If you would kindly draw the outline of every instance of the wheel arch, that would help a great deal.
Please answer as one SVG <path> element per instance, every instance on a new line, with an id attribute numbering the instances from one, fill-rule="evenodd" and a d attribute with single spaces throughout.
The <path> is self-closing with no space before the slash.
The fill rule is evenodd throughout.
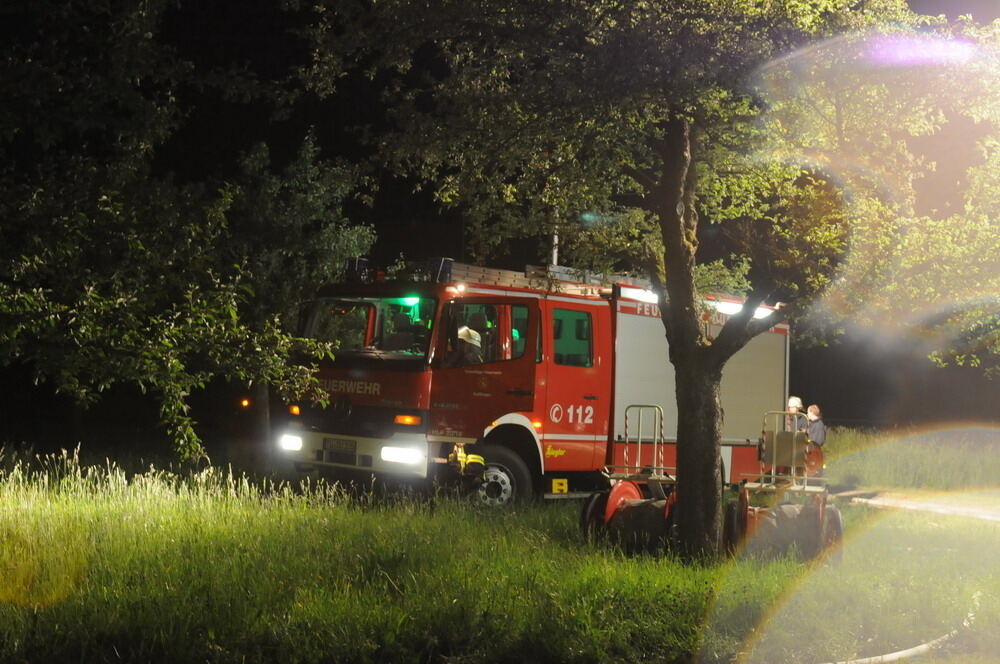
<path id="1" fill-rule="evenodd" d="M 483 439 L 484 444 L 498 445 L 506 447 L 517 453 L 525 462 L 536 481 L 540 480 L 544 471 L 540 442 L 534 432 L 519 423 L 502 423 L 490 429 Z"/>

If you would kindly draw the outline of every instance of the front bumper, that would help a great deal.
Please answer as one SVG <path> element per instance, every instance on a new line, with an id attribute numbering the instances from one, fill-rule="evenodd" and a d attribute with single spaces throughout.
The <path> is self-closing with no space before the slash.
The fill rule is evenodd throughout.
<path id="1" fill-rule="evenodd" d="M 310 470 L 320 468 L 335 468 L 412 478 L 427 478 L 431 473 L 430 468 L 446 462 L 440 455 L 440 443 L 430 443 L 424 433 L 397 433 L 387 439 L 362 437 L 292 429 L 280 433 L 276 442 L 280 454 L 301 470 Z M 295 449 L 295 436 L 301 440 L 301 449 Z"/>

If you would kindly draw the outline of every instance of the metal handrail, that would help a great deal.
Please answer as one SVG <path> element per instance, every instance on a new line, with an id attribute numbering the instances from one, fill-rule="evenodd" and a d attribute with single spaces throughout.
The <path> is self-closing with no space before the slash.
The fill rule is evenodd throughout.
<path id="1" fill-rule="evenodd" d="M 800 491 L 809 493 L 826 491 L 825 478 L 819 477 L 810 477 L 805 465 L 796 466 L 796 434 L 801 432 L 800 423 L 809 421 L 803 413 L 792 414 L 785 411 L 769 411 L 764 414 L 761 441 L 766 441 L 768 432 L 773 433 L 770 449 L 770 459 L 761 459 L 760 477 L 770 477 L 770 482 L 749 482 L 744 485 L 749 488 L 779 489 L 783 491 Z M 779 464 L 779 448 L 778 441 L 780 433 L 792 433 L 791 463 L 787 466 L 790 471 L 786 474 L 778 474 L 776 469 L 783 466 Z M 768 429 L 768 419 L 772 419 L 773 428 Z M 769 465 L 770 471 L 765 473 L 765 465 Z"/>
<path id="2" fill-rule="evenodd" d="M 611 479 L 624 479 L 662 481 L 673 481 L 672 475 L 668 472 L 676 469 L 664 466 L 663 455 L 665 440 L 663 429 L 664 416 L 662 406 L 651 404 L 633 404 L 625 408 L 625 427 L 623 447 L 623 465 L 606 465 L 605 471 Z M 649 463 L 643 464 L 643 444 L 652 445 Z M 635 453 L 635 462 L 630 461 L 630 452 L 633 448 Z M 649 440 L 645 439 L 644 432 L 652 428 Z M 651 417 L 652 427 L 645 426 Z M 635 424 L 634 430 L 629 424 Z"/>

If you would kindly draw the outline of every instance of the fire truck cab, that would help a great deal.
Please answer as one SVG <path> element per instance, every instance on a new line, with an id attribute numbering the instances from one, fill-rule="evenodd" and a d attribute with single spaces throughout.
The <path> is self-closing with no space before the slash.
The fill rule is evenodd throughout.
<path id="1" fill-rule="evenodd" d="M 627 435 L 626 407 L 632 404 L 658 404 L 664 411 L 665 440 L 676 443 L 676 405 L 673 373 L 655 294 L 638 280 L 580 275 L 564 268 L 530 268 L 523 273 L 462 265 L 445 259 L 434 262 L 427 280 L 340 284 L 321 291 L 313 303 L 305 331 L 308 336 L 341 342 L 335 360 L 320 366 L 320 381 L 331 397 L 328 409 L 290 406 L 288 420 L 278 436 L 278 446 L 299 471 L 436 480 L 454 473 L 456 457 L 476 453 L 486 461 L 479 493 L 485 503 L 501 505 L 527 496 L 568 497 L 599 487 L 605 480 L 600 471 L 622 454 Z M 756 446 L 760 413 L 783 403 L 786 394 L 788 335 L 783 325 L 755 339 L 729 362 L 722 390 L 725 412 L 723 457 L 728 481 L 739 482 L 743 473 L 757 469 Z M 705 322 L 710 332 L 741 304 L 718 299 L 715 316 Z M 671 465 L 676 448 L 667 444 L 665 464 Z"/>

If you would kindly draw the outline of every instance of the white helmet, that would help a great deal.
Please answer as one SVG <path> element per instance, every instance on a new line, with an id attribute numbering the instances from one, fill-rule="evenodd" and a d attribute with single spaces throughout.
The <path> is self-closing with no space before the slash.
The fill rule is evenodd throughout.
<path id="1" fill-rule="evenodd" d="M 479 333 L 467 326 L 463 326 L 458 329 L 457 335 L 458 339 L 466 342 L 478 348 L 481 348 L 481 338 Z"/>
<path id="2" fill-rule="evenodd" d="M 795 407 L 799 409 L 803 409 L 803 402 L 799 397 L 795 396 L 791 396 L 788 400 L 787 407 Z"/>

